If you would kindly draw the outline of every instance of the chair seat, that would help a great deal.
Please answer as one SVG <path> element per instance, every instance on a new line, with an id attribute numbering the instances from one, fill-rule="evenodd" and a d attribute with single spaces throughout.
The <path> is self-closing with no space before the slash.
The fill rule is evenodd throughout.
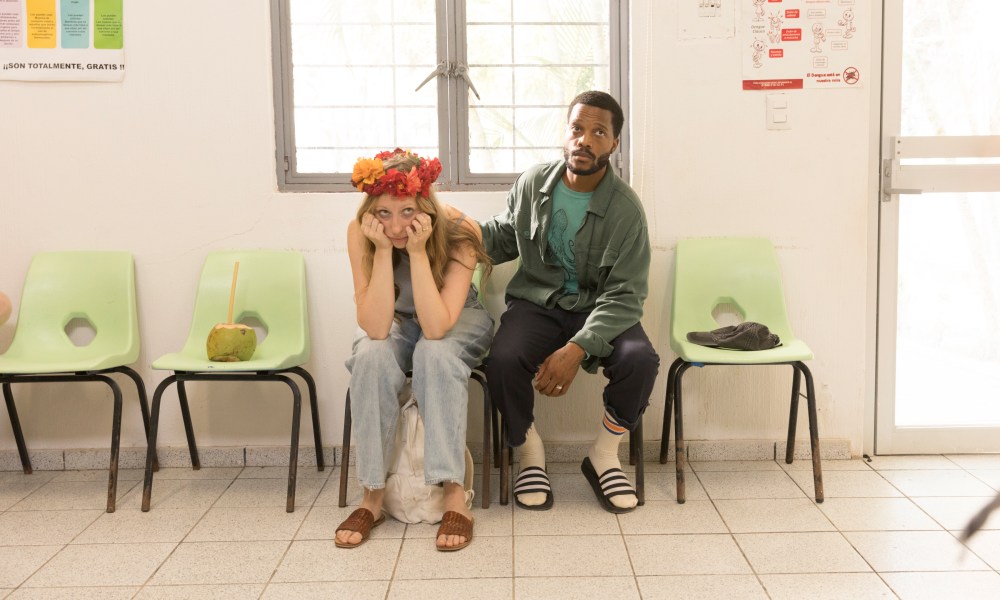
<path id="1" fill-rule="evenodd" d="M 686 341 L 671 339 L 671 349 L 686 361 L 693 363 L 747 365 L 794 362 L 813 359 L 813 353 L 804 341 L 796 339 L 782 340 L 782 345 L 768 350 L 751 351 L 733 350 L 708 347 Z"/>
<path id="2" fill-rule="evenodd" d="M 163 355 L 152 363 L 152 368 L 159 370 L 194 372 L 240 372 L 277 371 L 299 366 L 305 363 L 306 359 L 302 357 L 285 355 L 279 356 L 258 356 L 259 352 L 249 361 L 231 362 L 222 362 L 210 361 L 203 352 L 199 355 L 195 355 L 180 352 Z"/>
<path id="3" fill-rule="evenodd" d="M 12 375 L 17 374 L 48 374 L 102 371 L 108 369 L 123 366 L 135 361 L 121 360 L 109 357 L 94 357 L 72 361 L 53 361 L 10 358 L 0 358 L 0 374 Z"/>

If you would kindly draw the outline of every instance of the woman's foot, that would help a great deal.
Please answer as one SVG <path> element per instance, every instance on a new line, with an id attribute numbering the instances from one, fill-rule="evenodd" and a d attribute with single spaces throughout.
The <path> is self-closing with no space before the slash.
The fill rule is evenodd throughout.
<path id="1" fill-rule="evenodd" d="M 470 520 L 472 519 L 471 511 L 466 505 L 466 498 L 464 486 L 457 483 L 449 483 L 447 482 L 443 484 L 444 490 L 444 508 L 446 513 L 450 511 L 455 512 Z M 464 545 L 468 540 L 466 536 L 458 535 L 439 535 L 436 540 L 436 546 L 440 549 L 444 549 L 453 548 Z"/>
<path id="2" fill-rule="evenodd" d="M 359 504 L 359 508 L 367 509 L 373 515 L 375 522 L 382 518 L 382 507 L 384 495 L 384 489 L 370 490 L 366 488 L 364 491 L 363 501 Z M 359 544 L 363 541 L 365 536 L 363 532 L 349 529 L 337 529 L 335 536 L 335 540 L 338 545 L 349 546 L 355 546 Z"/>

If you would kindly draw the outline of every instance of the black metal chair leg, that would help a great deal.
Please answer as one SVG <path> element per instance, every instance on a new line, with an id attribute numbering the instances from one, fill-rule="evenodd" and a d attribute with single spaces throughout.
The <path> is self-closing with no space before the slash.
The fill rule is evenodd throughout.
<path id="1" fill-rule="evenodd" d="M 636 440 L 634 436 L 630 432 L 629 439 L 629 446 L 628 459 L 630 465 L 635 466 L 637 461 Z"/>
<path id="2" fill-rule="evenodd" d="M 187 399 L 185 384 L 183 380 L 177 379 L 177 390 L 180 407 L 192 464 L 193 470 L 200 470 L 201 466 L 192 423 L 189 406 Z"/>
<path id="3" fill-rule="evenodd" d="M 293 406 L 289 463 L 288 488 L 286 503 L 286 512 L 294 513 L 295 503 L 299 439 L 301 411 L 301 394 L 297 385 L 292 380 L 285 376 L 280 375 L 276 375 L 277 380 L 282 381 L 288 385 L 292 392 L 293 398 Z"/>
<path id="4" fill-rule="evenodd" d="M 146 389 L 143 380 L 134 370 L 127 366 L 122 366 L 110 370 L 109 372 L 118 372 L 130 377 L 133 381 L 136 387 L 144 428 L 147 438 L 147 446 L 148 444 L 149 422 L 149 410 Z M 154 471 L 159 470 L 158 458 L 154 455 Z"/>
<path id="5" fill-rule="evenodd" d="M 668 371 L 661 436 L 661 444 L 659 460 L 660 464 L 665 464 L 668 460 L 669 441 L 671 420 L 672 416 L 673 400 L 676 373 L 679 366 L 685 362 L 682 358 L 677 358 L 671 365 Z"/>
<path id="6" fill-rule="evenodd" d="M 158 385 L 154 392 L 151 408 L 150 421 L 150 427 L 148 437 L 148 444 L 141 509 L 144 512 L 148 512 L 150 508 L 152 482 L 153 476 L 153 466 L 156 459 L 156 442 L 161 401 L 164 390 L 177 379 L 177 375 L 171 375 Z"/>
<path id="7" fill-rule="evenodd" d="M 482 458 L 482 484 L 481 488 L 482 498 L 482 508 L 489 508 L 490 503 L 491 453 L 491 425 L 492 421 L 491 417 L 492 409 L 486 382 L 478 372 L 474 371 L 470 373 L 470 378 L 478 382 L 482 389 L 483 397 L 483 411 Z"/>
<path id="8" fill-rule="evenodd" d="M 3 394 L 8 412 L 14 437 L 18 451 L 24 474 L 32 474 L 33 470 L 23 435 L 12 393 L 10 383 L 5 382 L 2 386 Z"/>
<path id="9" fill-rule="evenodd" d="M 322 472 L 325 468 L 325 463 L 323 455 L 322 439 L 321 432 L 316 387 L 314 378 L 304 368 L 298 367 L 294 367 L 287 370 L 297 374 L 306 382 L 310 403 L 311 416 L 313 424 L 313 429 L 314 445 L 316 449 L 317 470 Z"/>
<path id="10" fill-rule="evenodd" d="M 351 412 L 351 403 L 350 390 L 348 389 L 345 402 L 344 425 L 342 447 L 342 451 L 340 479 L 338 507 L 345 507 L 348 481 L 348 466 L 350 454 L 351 434 L 352 421 Z"/>
<path id="11" fill-rule="evenodd" d="M 816 397 L 813 378 L 810 371 L 806 365 L 800 361 L 796 363 L 806 381 L 808 414 L 813 472 L 816 503 L 822 503 L 824 499 L 824 490 L 823 486 L 821 456 L 816 408 Z"/>
<path id="12" fill-rule="evenodd" d="M 501 454 L 500 469 L 500 504 L 505 506 L 509 504 L 510 480 L 510 467 L 513 460 L 513 449 L 507 445 L 507 441 L 508 435 L 506 422 L 501 418 L 501 439 L 504 449 Z"/>
<path id="13" fill-rule="evenodd" d="M 492 437 L 493 443 L 493 458 L 495 466 L 498 470 L 500 467 L 502 447 L 499 422 L 500 418 L 499 410 L 495 407 L 492 407 L 492 398 L 491 400 Z"/>
<path id="14" fill-rule="evenodd" d="M 634 440 L 636 451 L 635 456 L 636 460 L 635 464 L 636 468 L 636 490 L 638 502 L 640 506 L 645 504 L 644 485 L 643 438 L 643 424 L 641 415 L 635 428 L 630 434 L 630 439 Z"/>
<path id="15" fill-rule="evenodd" d="M 677 502 L 681 504 L 686 503 L 685 469 L 686 459 L 683 434 L 682 411 L 682 378 L 685 371 L 694 364 L 686 362 L 678 368 L 675 376 L 674 399 L 675 445 Z"/>
<path id="16" fill-rule="evenodd" d="M 98 376 L 100 380 L 108 384 L 112 391 L 114 399 L 114 403 L 109 471 L 107 505 L 106 510 L 109 514 L 115 512 L 117 489 L 117 478 L 118 472 L 121 430 L 122 404 L 122 393 L 120 388 L 110 377 Z"/>
<path id="17" fill-rule="evenodd" d="M 800 381 L 800 372 L 797 364 L 792 362 L 793 374 L 793 381 L 790 408 L 785 460 L 786 464 L 792 464 L 794 456 L 794 449 L 797 421 L 797 414 L 799 401 Z"/>

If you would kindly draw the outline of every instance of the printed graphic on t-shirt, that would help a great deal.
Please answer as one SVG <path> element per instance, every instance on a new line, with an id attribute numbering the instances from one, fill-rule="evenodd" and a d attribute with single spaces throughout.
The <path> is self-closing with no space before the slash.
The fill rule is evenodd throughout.
<path id="1" fill-rule="evenodd" d="M 567 288 L 572 284 L 573 290 L 567 289 L 568 293 L 577 293 L 577 275 L 575 263 L 575 232 L 569 232 L 569 221 L 565 210 L 559 209 L 552 214 L 552 226 L 550 234 L 551 243 L 550 247 L 556 255 L 566 274 Z"/>

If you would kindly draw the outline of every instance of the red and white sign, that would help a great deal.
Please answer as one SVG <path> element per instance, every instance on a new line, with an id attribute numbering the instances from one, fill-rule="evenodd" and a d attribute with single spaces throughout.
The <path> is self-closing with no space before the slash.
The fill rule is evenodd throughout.
<path id="1" fill-rule="evenodd" d="M 743 74 L 742 89 L 747 90 L 765 90 L 864 87 L 870 52 L 870 5 L 862 0 L 738 0 L 741 13 L 737 30 L 743 52 Z"/>

